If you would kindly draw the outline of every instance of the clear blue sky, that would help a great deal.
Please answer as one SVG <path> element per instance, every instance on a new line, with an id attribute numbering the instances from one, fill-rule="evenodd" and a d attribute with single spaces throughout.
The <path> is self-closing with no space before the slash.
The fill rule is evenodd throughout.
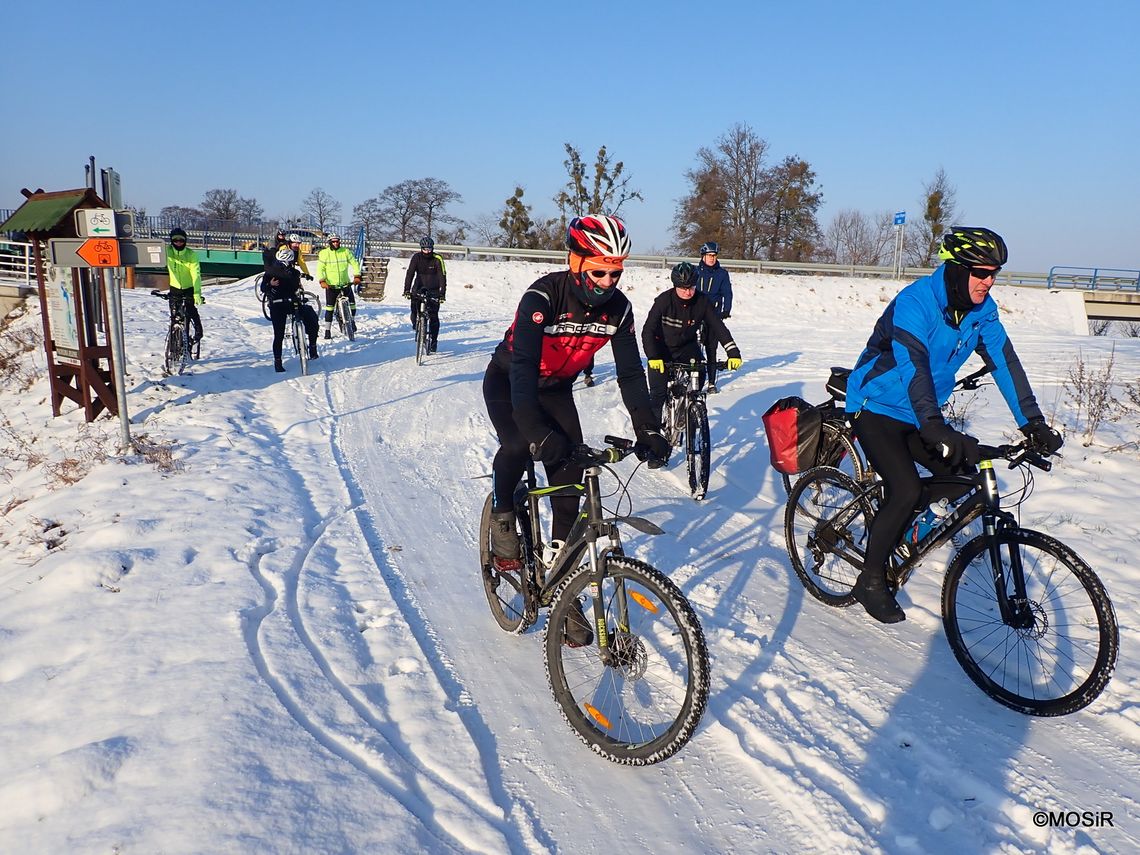
<path id="1" fill-rule="evenodd" d="M 824 196 L 821 226 L 840 208 L 918 212 L 923 185 L 942 166 L 957 189 L 960 220 L 1003 232 L 1011 248 L 1010 269 L 1042 271 L 1053 265 L 1140 267 L 1140 2 L 1110 2 L 775 2 L 724 0 L 715 4 L 634 0 L 597 4 L 505 2 L 411 4 L 323 2 L 56 3 L 12 5 L 0 69 L 6 95 L 6 128 L 0 136 L 0 207 L 17 207 L 20 187 L 81 187 L 88 155 L 122 173 L 125 201 L 154 213 L 168 204 L 198 204 L 207 189 L 230 188 L 259 200 L 269 216 L 290 214 L 317 185 L 350 208 L 400 180 L 433 176 L 447 181 L 465 200 L 453 212 L 470 220 L 497 211 L 519 183 L 536 215 L 554 215 L 551 198 L 565 181 L 563 142 L 575 144 L 589 162 L 601 144 L 625 164 L 646 200 L 623 209 L 637 253 L 662 249 L 671 242 L 670 223 L 697 151 L 741 121 L 769 142 L 774 161 L 793 153 L 811 162 Z M 40 107 L 29 108 L 29 93 L 41 95 Z"/>

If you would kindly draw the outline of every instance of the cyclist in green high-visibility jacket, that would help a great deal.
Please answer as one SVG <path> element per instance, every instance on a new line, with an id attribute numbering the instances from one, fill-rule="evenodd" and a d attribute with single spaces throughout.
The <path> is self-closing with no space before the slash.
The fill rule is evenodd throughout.
<path id="1" fill-rule="evenodd" d="M 199 342 L 203 336 L 203 327 L 197 306 L 203 304 L 200 262 L 195 251 L 187 247 L 187 234 L 183 229 L 175 227 L 170 233 L 170 247 L 167 251 L 167 268 L 169 279 L 170 310 L 173 316 L 179 304 L 184 304 L 187 315 L 193 327 L 193 342 Z"/>
<path id="2" fill-rule="evenodd" d="M 352 285 L 359 285 L 361 279 L 359 266 L 351 251 L 341 246 L 338 234 L 329 234 L 328 239 L 328 246 L 319 252 L 317 274 L 320 286 L 325 290 L 324 339 L 331 339 L 331 324 L 336 300 L 343 290 L 350 304 L 351 316 L 349 321 L 355 329 L 356 303 Z"/>

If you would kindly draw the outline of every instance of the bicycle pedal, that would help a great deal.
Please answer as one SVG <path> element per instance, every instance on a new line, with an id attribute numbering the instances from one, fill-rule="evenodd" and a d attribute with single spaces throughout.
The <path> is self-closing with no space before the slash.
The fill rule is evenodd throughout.
<path id="1" fill-rule="evenodd" d="M 517 559 L 501 558 L 497 556 L 492 556 L 492 565 L 497 572 L 519 572 L 522 568 L 522 563 L 521 559 Z"/>

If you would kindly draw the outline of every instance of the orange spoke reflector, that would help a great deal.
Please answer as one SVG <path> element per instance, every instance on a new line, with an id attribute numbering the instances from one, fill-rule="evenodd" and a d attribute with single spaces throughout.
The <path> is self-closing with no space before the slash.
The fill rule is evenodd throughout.
<path id="1" fill-rule="evenodd" d="M 611 723 L 608 718 L 604 715 L 595 707 L 588 703 L 584 703 L 583 705 L 588 715 L 600 724 L 604 728 L 608 730 L 611 728 Z"/>
<path id="2" fill-rule="evenodd" d="M 655 614 L 659 611 L 658 607 L 642 594 L 636 591 L 629 592 L 629 596 L 643 608 Z"/>

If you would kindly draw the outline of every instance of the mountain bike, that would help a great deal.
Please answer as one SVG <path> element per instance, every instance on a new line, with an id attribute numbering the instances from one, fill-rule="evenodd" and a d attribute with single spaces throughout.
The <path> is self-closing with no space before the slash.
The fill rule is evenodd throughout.
<path id="1" fill-rule="evenodd" d="M 415 356 L 417 365 L 422 365 L 425 357 L 428 355 L 431 342 L 430 335 L 430 315 L 428 309 L 429 301 L 438 306 L 439 302 L 438 298 L 426 297 L 419 297 L 420 302 L 415 323 L 415 333 L 416 351 Z"/>
<path id="2" fill-rule="evenodd" d="M 538 488 L 532 463 L 515 494 L 516 519 L 522 550 L 521 567 L 501 570 L 491 556 L 491 495 L 484 504 L 479 534 L 481 573 L 491 612 L 501 629 L 519 635 L 536 622 L 540 609 L 549 607 L 543 645 L 548 683 L 567 723 L 591 749 L 612 762 L 641 766 L 663 761 L 681 749 L 692 736 L 706 707 L 709 691 L 709 660 L 700 620 L 682 592 L 664 573 L 623 553 L 618 525 L 622 523 L 651 536 L 664 532 L 649 520 L 610 512 L 603 508 L 598 479 L 603 468 L 618 477 L 609 465 L 641 451 L 631 440 L 607 436 L 605 449 L 577 446 L 571 460 L 584 467 L 583 484 Z M 566 494 L 585 495 L 585 506 L 560 549 L 544 541 L 539 513 L 541 498 Z M 568 619 L 582 624 L 582 600 L 592 601 L 592 642 L 577 648 L 566 646 L 564 632 Z M 628 481 L 618 478 L 622 497 L 628 502 Z"/>
<path id="3" fill-rule="evenodd" d="M 308 335 L 300 311 L 301 307 L 308 304 L 310 300 L 317 304 L 317 296 L 308 291 L 300 290 L 294 300 L 291 308 L 289 324 L 289 334 L 295 354 L 299 361 L 301 376 L 307 375 L 309 362 Z"/>
<path id="4" fill-rule="evenodd" d="M 673 447 L 685 446 L 690 490 L 693 499 L 699 501 L 705 497 L 708 485 L 711 447 L 705 388 L 700 385 L 705 363 L 692 359 L 688 362 L 667 362 L 665 367 L 670 376 L 667 386 L 667 397 L 662 416 L 663 434 Z M 727 361 L 716 362 L 717 369 L 724 370 L 727 366 Z"/>
<path id="5" fill-rule="evenodd" d="M 264 279 L 264 274 L 258 274 L 254 279 L 254 284 L 255 294 L 258 298 L 261 306 L 261 310 L 265 319 L 270 320 L 270 315 L 268 301 L 268 294 L 262 290 L 261 286 Z"/>
<path id="6" fill-rule="evenodd" d="M 1052 463 L 1024 442 L 1015 445 L 981 446 L 982 461 L 976 474 L 924 477 L 924 498 L 947 495 L 957 503 L 925 536 L 912 543 L 910 526 L 889 560 L 888 584 L 893 592 L 901 588 L 924 557 L 981 516 L 983 533 L 967 541 L 954 555 L 945 572 L 941 596 L 942 623 L 956 659 L 972 681 L 997 702 L 1023 713 L 1040 716 L 1064 715 L 1086 707 L 1103 691 L 1115 667 L 1120 637 L 1113 608 L 1102 581 L 1078 555 L 1056 538 L 1021 526 L 1016 516 L 1002 507 L 993 461 L 1004 460 L 1022 473 L 1023 485 L 1014 506 L 1018 509 L 1032 491 L 1033 467 L 1048 472 Z M 786 544 L 795 572 L 811 595 L 828 605 L 844 607 L 856 602 L 851 590 L 862 567 L 869 528 L 883 498 L 883 482 L 860 483 L 831 466 L 809 469 L 795 484 L 785 512 Z"/>
<path id="7" fill-rule="evenodd" d="M 189 359 L 197 359 L 200 353 L 200 342 L 191 340 L 189 330 L 190 324 L 185 302 L 177 302 L 170 312 L 170 325 L 167 333 L 164 357 L 164 372 L 166 376 L 183 374 Z M 151 290 L 151 294 L 170 303 L 170 296 L 168 291 Z"/>
<path id="8" fill-rule="evenodd" d="M 831 466 L 842 470 L 857 482 L 871 482 L 876 476 L 870 463 L 863 454 L 855 436 L 852 424 L 844 408 L 847 381 L 852 369 L 833 367 L 825 388 L 830 396 L 827 401 L 814 406 L 821 414 L 821 432 L 816 460 L 816 466 Z M 975 390 L 981 385 L 981 381 L 990 371 L 989 367 L 984 367 L 962 378 L 955 383 L 954 392 Z M 793 486 L 802 474 L 781 474 L 786 493 L 790 496 Z"/>
<path id="9" fill-rule="evenodd" d="M 356 329 L 355 321 L 352 313 L 351 304 L 345 290 L 353 288 L 352 283 L 338 289 L 338 294 L 334 306 L 334 317 L 342 335 L 346 335 L 349 341 L 354 341 Z"/>

